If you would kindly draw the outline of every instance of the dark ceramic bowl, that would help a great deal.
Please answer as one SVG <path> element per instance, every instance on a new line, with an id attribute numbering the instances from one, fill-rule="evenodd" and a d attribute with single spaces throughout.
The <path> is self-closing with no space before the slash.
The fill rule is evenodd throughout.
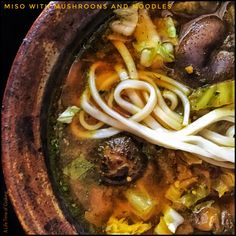
<path id="1" fill-rule="evenodd" d="M 82 233 L 82 228 L 78 227 L 70 218 L 59 199 L 55 190 L 47 163 L 48 158 L 47 153 L 47 120 L 50 104 L 56 91 L 60 86 L 62 79 L 66 75 L 75 55 L 91 35 L 108 16 L 108 11 L 103 11 L 98 9 L 76 10 L 68 9 L 62 10 L 55 10 L 53 6 L 56 2 L 51 2 L 49 7 L 43 11 L 35 22 L 26 36 L 17 54 L 11 69 L 6 88 L 3 101 L 2 116 L 2 152 L 3 170 L 8 194 L 20 221 L 24 229 L 27 234 L 75 234 Z"/>

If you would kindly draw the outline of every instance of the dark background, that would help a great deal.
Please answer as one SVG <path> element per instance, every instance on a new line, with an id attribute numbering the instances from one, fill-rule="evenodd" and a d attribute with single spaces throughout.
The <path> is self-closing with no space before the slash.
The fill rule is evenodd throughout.
<path id="1" fill-rule="evenodd" d="M 10 69 L 16 54 L 24 38 L 31 26 L 42 10 L 40 9 L 29 10 L 28 8 L 22 10 L 10 9 L 4 9 L 4 3 L 26 3 L 46 3 L 50 1 L 41 1 L 41 2 L 33 0 L 31 1 L 26 1 L 21 0 L 17 1 L 12 1 L 1 1 L 0 16 L 0 64 L 1 66 L 0 71 L 1 79 L 0 77 L 1 85 L 1 104 Z M 1 167 L 0 175 L 1 187 L 0 210 L 1 216 L 0 235 L 13 235 L 11 236 L 25 235 L 23 230 L 15 214 L 12 206 L 9 199 L 6 199 L 6 193 L 7 193 L 2 171 L 2 166 L 0 163 Z M 5 232 L 3 226 L 7 223 L 7 233 Z M 7 222 L 5 220 L 7 217 Z"/>

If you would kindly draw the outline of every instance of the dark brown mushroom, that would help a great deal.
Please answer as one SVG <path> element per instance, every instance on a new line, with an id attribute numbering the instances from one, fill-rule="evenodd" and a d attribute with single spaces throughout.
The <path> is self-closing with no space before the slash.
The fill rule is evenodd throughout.
<path id="1" fill-rule="evenodd" d="M 223 81 L 227 78 L 234 78 L 234 64 L 235 60 L 234 56 L 234 52 L 223 51 L 219 51 L 213 58 L 210 63 L 209 68 L 208 74 L 212 74 L 211 83 Z"/>
<path id="2" fill-rule="evenodd" d="M 214 48 L 218 46 L 222 39 L 225 34 L 225 27 L 223 22 L 219 18 L 214 16 L 203 18 L 193 24 L 187 34 L 183 38 L 180 43 L 176 51 L 177 62 L 179 66 L 184 67 L 191 65 L 196 69 L 200 68 L 205 65 L 210 53 Z"/>
<path id="3" fill-rule="evenodd" d="M 214 14 L 203 15 L 189 22 L 182 27 L 180 34 L 180 39 L 178 47 L 176 47 L 176 64 L 175 69 L 177 78 L 188 84 L 193 88 L 212 83 L 218 82 L 223 80 L 232 79 L 234 72 L 234 54 L 228 51 L 228 48 L 234 45 L 232 34 L 230 35 L 228 31 L 228 26 L 225 21 L 222 20 L 226 11 L 229 2 L 224 2 L 221 6 Z M 185 68 L 192 65 L 193 73 L 189 73 Z"/>
<path id="4" fill-rule="evenodd" d="M 147 157 L 142 153 L 142 149 L 140 145 L 137 141 L 130 137 L 126 136 L 119 136 L 117 137 L 113 137 L 101 143 L 98 148 L 98 157 L 99 171 L 101 175 L 101 179 L 104 183 L 114 185 L 121 185 L 126 184 L 132 182 L 138 178 L 143 173 L 147 163 Z"/>

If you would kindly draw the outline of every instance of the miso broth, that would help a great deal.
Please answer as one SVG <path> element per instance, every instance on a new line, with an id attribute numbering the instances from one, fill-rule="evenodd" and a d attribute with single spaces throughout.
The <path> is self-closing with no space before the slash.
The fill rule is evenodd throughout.
<path id="1" fill-rule="evenodd" d="M 210 2 L 203 4 L 188 2 L 177 2 L 169 15 L 160 10 L 148 10 L 132 7 L 115 11 L 116 15 L 87 47 L 83 53 L 79 53 L 63 83 L 59 99 L 53 105 L 56 111 L 50 118 L 50 164 L 62 199 L 72 218 L 84 228 L 84 233 L 99 234 L 198 234 L 202 233 L 225 234 L 233 234 L 235 218 L 234 211 L 234 165 L 233 161 L 234 143 L 233 123 L 234 115 L 234 76 L 231 70 L 234 44 L 231 38 L 234 33 L 232 14 L 234 7 L 233 2 L 227 5 L 222 18 L 215 16 L 224 3 L 216 2 L 213 8 Z M 199 27 L 211 26 L 212 34 L 216 34 L 214 27 L 218 29 L 217 39 L 210 37 L 206 39 L 206 31 L 196 33 L 194 24 L 188 23 L 195 20 Z M 210 58 L 208 63 L 202 54 L 197 51 L 196 45 Z M 183 36 L 183 25 L 190 27 L 185 33 L 192 34 Z M 193 12 L 194 8 L 200 8 L 199 13 Z M 207 114 L 217 114 L 209 119 Z M 213 74 L 213 69 L 218 70 L 219 74 Z M 207 14 L 212 14 L 209 19 Z"/>

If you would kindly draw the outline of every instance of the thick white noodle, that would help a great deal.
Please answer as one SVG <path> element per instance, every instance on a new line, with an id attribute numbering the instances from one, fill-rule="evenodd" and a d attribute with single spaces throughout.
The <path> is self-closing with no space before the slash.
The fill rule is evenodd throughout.
<path id="1" fill-rule="evenodd" d="M 233 138 L 234 138 L 235 132 L 235 127 L 233 124 L 231 127 L 230 126 L 226 132 L 226 136 Z"/>
<path id="2" fill-rule="evenodd" d="M 204 161 L 209 163 L 213 165 L 216 165 L 217 166 L 226 168 L 233 169 L 235 168 L 234 163 L 228 162 L 220 162 L 213 159 L 210 159 L 206 157 L 202 156 L 197 156 L 200 158 Z"/>
<path id="3" fill-rule="evenodd" d="M 140 108 L 140 109 L 143 108 L 144 104 L 142 100 L 134 90 L 127 89 L 126 93 L 133 104 Z M 147 126 L 153 129 L 157 129 L 162 127 L 161 126 L 151 115 L 142 121 L 147 125 Z M 125 80 L 129 78 L 129 76 L 125 69 L 122 65 L 118 64 L 120 65 L 115 65 L 115 69 L 119 76 L 121 80 L 121 81 Z"/>
<path id="4" fill-rule="evenodd" d="M 174 86 L 183 92 L 185 95 L 189 95 L 190 91 L 190 89 L 184 85 L 173 79 L 169 77 L 155 72 L 145 71 L 139 71 L 139 73 L 143 74 L 156 79 L 157 80 L 165 81 L 166 82 Z"/>
<path id="5" fill-rule="evenodd" d="M 170 107 L 171 110 L 175 110 L 178 104 L 178 99 L 176 95 L 176 94 L 171 91 L 167 90 L 164 90 L 162 94 L 163 97 L 171 102 Z"/>
<path id="6" fill-rule="evenodd" d="M 219 133 L 212 131 L 208 129 L 203 129 L 205 130 L 202 130 L 199 134 L 206 138 L 206 139 L 210 140 L 215 143 L 222 146 L 234 147 L 235 144 L 234 143 L 235 141 L 233 137 L 231 137 L 219 134 Z"/>
<path id="7" fill-rule="evenodd" d="M 102 127 L 104 124 L 105 123 L 101 122 L 100 121 L 95 124 L 91 125 L 93 124 L 90 124 L 86 121 L 84 115 L 85 117 L 85 113 L 82 109 L 79 113 L 79 119 L 80 123 L 85 129 L 90 130 L 96 130 Z"/>
<path id="8" fill-rule="evenodd" d="M 233 108 L 223 107 L 222 108 L 218 108 L 214 110 L 213 110 L 199 118 L 181 130 L 176 132 L 179 135 L 186 135 L 195 134 L 197 133 L 211 124 L 221 120 L 228 120 L 229 117 L 233 117 L 234 115 L 234 110 Z"/>
<path id="9" fill-rule="evenodd" d="M 116 88 L 115 87 L 114 97 L 115 101 L 124 109 L 135 115 L 133 115 L 132 119 L 137 120 L 135 121 L 139 122 L 146 118 L 153 110 L 156 105 L 157 101 L 157 98 L 155 90 L 151 85 L 145 82 L 136 80 L 127 80 L 120 82 Z M 149 97 L 147 102 L 145 106 L 141 109 L 131 103 L 126 101 L 126 100 L 121 97 L 121 92 L 127 88 L 132 89 L 146 90 L 149 91 Z"/>
<path id="10" fill-rule="evenodd" d="M 130 78 L 133 79 L 137 79 L 138 77 L 138 75 L 135 64 L 131 55 L 124 43 L 120 41 L 112 41 L 113 45 L 114 45 L 121 55 L 127 67 L 129 74 Z"/>
<path id="11" fill-rule="evenodd" d="M 190 103 L 186 95 L 181 89 L 174 86 L 164 81 L 157 81 L 157 84 L 163 87 L 168 89 L 176 94 L 177 94 L 181 101 L 183 105 L 184 111 L 183 120 L 183 124 L 184 126 L 188 125 L 189 121 L 190 111 Z"/>
<path id="12" fill-rule="evenodd" d="M 214 155 L 216 155 L 215 158 L 216 160 L 221 161 L 228 161 L 233 162 L 234 152 L 234 148 L 225 147 L 219 146 L 216 144 L 200 136 L 192 135 L 188 136 L 186 136 L 182 139 L 183 138 L 179 138 L 185 142 L 191 143 L 203 148 L 205 150 Z"/>
<path id="13" fill-rule="evenodd" d="M 161 129 L 153 130 L 133 120 L 132 121 L 132 117 L 128 119 L 124 117 L 115 111 L 110 108 L 103 100 L 100 96 L 96 88 L 95 77 L 95 71 L 99 64 L 99 63 L 92 65 L 89 74 L 89 87 L 93 98 L 104 112 L 100 112 L 106 116 L 113 121 L 109 123 L 115 123 L 119 124 L 119 127 L 124 127 L 120 129 L 133 133 L 138 136 L 143 138 L 152 143 L 169 148 L 174 149 L 179 149 L 197 154 L 220 161 L 226 161 L 234 162 L 234 155 L 233 148 L 221 147 L 218 146 L 212 142 L 203 138 L 203 137 L 193 135 L 190 132 L 189 136 L 181 134 L 175 135 L 181 131 L 168 131 Z M 219 107 L 218 112 L 212 113 L 210 117 L 211 117 L 214 123 L 218 118 L 214 116 L 222 115 Z M 229 111 L 224 109 L 224 113 L 226 113 L 226 116 L 231 116 L 226 112 Z M 204 127 L 199 127 L 199 131 Z M 100 118 L 100 116 L 95 116 Z M 204 124 L 207 122 L 202 122 Z M 102 121 L 104 122 L 104 118 Z M 212 122 L 208 122 L 210 124 Z"/>
<path id="14" fill-rule="evenodd" d="M 111 137 L 121 132 L 121 130 L 117 130 L 117 129 L 111 127 L 109 128 L 99 129 L 95 131 L 97 132 L 92 133 L 91 137 L 95 139 L 101 139 Z"/>
<path id="15" fill-rule="evenodd" d="M 160 107 L 166 114 L 180 123 L 182 123 L 183 119 L 183 117 L 177 113 L 171 110 L 167 105 L 164 99 L 163 98 L 163 97 L 160 90 L 156 84 L 147 76 L 145 76 L 141 74 L 139 74 L 139 78 L 144 80 L 148 82 L 155 88 L 157 95 L 158 103 Z"/>

